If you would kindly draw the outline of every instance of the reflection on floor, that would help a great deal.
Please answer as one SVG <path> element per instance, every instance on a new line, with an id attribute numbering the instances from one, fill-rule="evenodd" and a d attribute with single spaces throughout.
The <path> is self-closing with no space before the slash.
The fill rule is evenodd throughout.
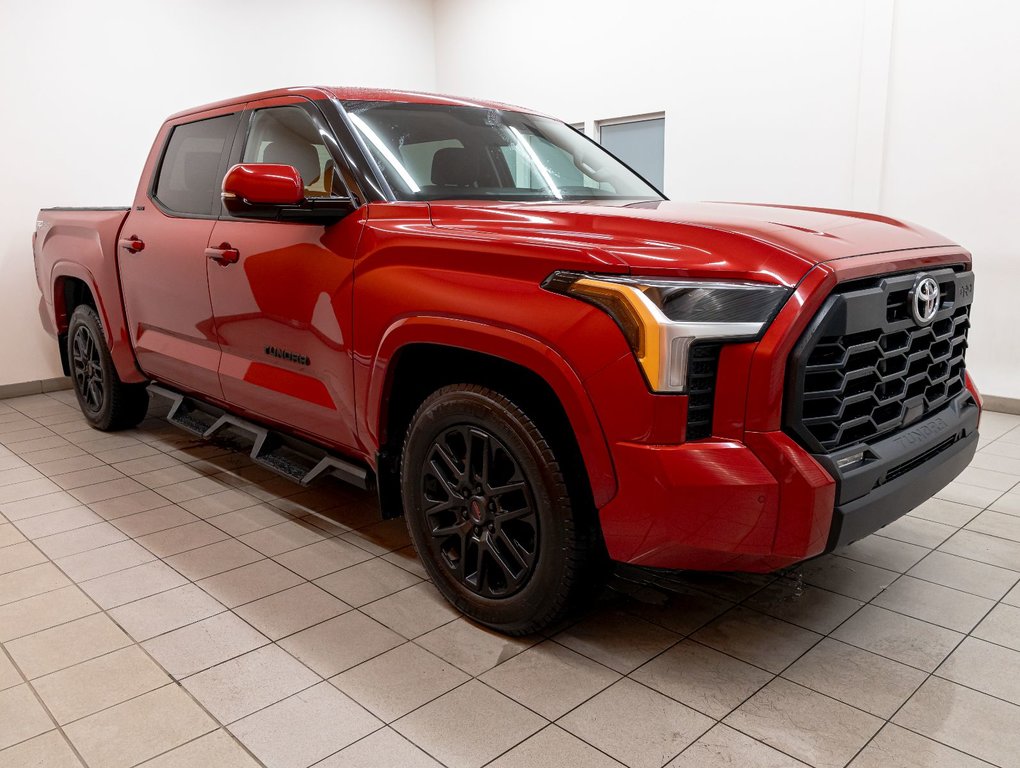
<path id="1" fill-rule="evenodd" d="M 514 640 L 490 633 L 457 616 L 424 577 L 400 520 L 380 523 L 372 497 L 336 484 L 305 491 L 250 464 L 247 457 L 196 441 L 153 416 L 134 431 L 107 436 L 87 428 L 68 392 L 0 401 L 0 767 L 11 766 L 356 766 L 691 766 L 970 766 L 1020 763 L 1020 417 L 985 413 L 981 451 L 963 476 L 910 515 L 852 547 L 779 576 L 691 575 L 657 577 L 621 570 L 597 606 L 543 636 Z"/>

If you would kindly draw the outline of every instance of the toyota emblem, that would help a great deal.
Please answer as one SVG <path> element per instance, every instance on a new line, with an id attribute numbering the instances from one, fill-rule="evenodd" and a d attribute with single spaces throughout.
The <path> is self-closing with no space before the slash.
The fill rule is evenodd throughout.
<path id="1" fill-rule="evenodd" d="M 916 322 L 920 325 L 926 325 L 932 321 L 939 308 L 940 302 L 940 288 L 938 282 L 929 275 L 920 275 L 911 291 L 910 302 L 911 311 Z"/>

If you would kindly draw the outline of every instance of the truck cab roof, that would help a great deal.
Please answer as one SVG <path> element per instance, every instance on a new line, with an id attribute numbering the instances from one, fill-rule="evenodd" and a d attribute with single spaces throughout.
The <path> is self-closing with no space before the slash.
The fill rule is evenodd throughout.
<path id="1" fill-rule="evenodd" d="M 301 96 L 312 99 L 334 98 L 340 100 L 385 101 L 412 103 L 443 104 L 453 106 L 470 106 L 519 112 L 535 112 L 529 109 L 494 101 L 465 98 L 426 92 L 339 86 L 296 86 L 268 90 L 239 96 L 182 110 L 170 116 L 170 120 L 234 105 L 284 96 Z"/>

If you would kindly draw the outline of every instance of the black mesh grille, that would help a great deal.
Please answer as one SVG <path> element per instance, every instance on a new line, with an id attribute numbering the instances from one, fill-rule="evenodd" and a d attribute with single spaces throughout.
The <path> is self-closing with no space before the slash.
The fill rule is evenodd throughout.
<path id="1" fill-rule="evenodd" d="M 928 461 L 949 448 L 957 441 L 959 436 L 955 435 L 936 446 L 936 447 L 925 452 L 904 463 L 897 466 L 887 472 L 883 482 L 889 482 L 909 472 Z"/>
<path id="2" fill-rule="evenodd" d="M 965 389 L 964 374 L 972 281 L 972 273 L 943 270 L 931 273 L 940 282 L 941 307 L 931 325 L 919 326 L 912 317 L 908 301 L 916 275 L 892 276 L 830 297 L 795 352 L 791 363 L 793 383 L 788 404 L 789 424 L 815 451 L 827 452 L 887 435 L 938 409 Z"/>
<path id="3" fill-rule="evenodd" d="M 691 348 L 688 363 L 687 381 L 688 401 L 688 411 L 686 437 L 688 440 L 701 439 L 711 436 L 715 387 L 720 348 L 719 344 L 696 344 Z"/>

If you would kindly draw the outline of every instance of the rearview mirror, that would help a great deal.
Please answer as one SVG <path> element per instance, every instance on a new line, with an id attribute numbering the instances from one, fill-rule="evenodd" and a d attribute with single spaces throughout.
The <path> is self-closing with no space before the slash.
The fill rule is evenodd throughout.
<path id="1" fill-rule="evenodd" d="M 227 172 L 222 185 L 222 197 L 225 208 L 235 217 L 268 220 L 299 221 L 328 225 L 336 222 L 355 209 L 353 203 L 348 197 L 305 197 L 303 181 L 297 169 L 289 165 L 252 163 L 235 165 Z"/>

